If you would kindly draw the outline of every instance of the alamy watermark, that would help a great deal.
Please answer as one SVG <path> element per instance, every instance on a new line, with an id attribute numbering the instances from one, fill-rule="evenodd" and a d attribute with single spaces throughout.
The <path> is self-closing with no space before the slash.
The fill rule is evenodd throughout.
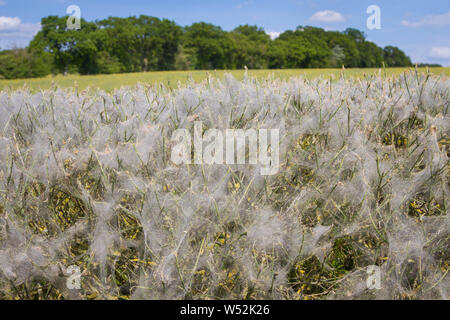
<path id="1" fill-rule="evenodd" d="M 377 30 L 381 29 L 381 10 L 379 6 L 375 5 L 370 5 L 367 9 L 367 14 L 371 15 L 368 17 L 367 22 L 367 28 L 370 30 L 379 29 Z"/>
<path id="2" fill-rule="evenodd" d="M 67 8 L 66 13 L 70 15 L 67 20 L 66 25 L 67 23 L 67 29 L 70 30 L 77 30 L 81 29 L 81 10 L 79 6 L 75 5 L 71 5 Z"/>
<path id="3" fill-rule="evenodd" d="M 81 272 L 80 267 L 79 267 L 75 265 L 71 265 L 66 269 L 66 273 L 68 276 L 66 281 L 66 285 L 69 290 L 80 290 L 81 288 Z"/>
<path id="4" fill-rule="evenodd" d="M 366 280 L 366 282 L 367 288 L 371 290 L 374 289 L 378 290 L 381 289 L 381 272 L 380 267 L 375 265 L 372 265 L 367 267 L 367 271 L 366 271 L 368 276 Z"/>
<path id="5" fill-rule="evenodd" d="M 240 164 L 261 165 L 261 175 L 276 175 L 279 171 L 279 129 L 228 129 L 223 131 L 216 129 L 207 129 L 203 135 L 203 125 L 201 121 L 194 121 L 194 131 L 192 139 L 188 129 L 179 129 L 175 130 L 172 136 L 172 141 L 174 145 L 172 149 L 171 158 L 172 162 L 177 165 L 186 164 L 224 164 L 231 165 Z M 248 146 L 248 157 L 246 156 Z M 192 141 L 193 139 L 193 150 L 192 147 Z"/>

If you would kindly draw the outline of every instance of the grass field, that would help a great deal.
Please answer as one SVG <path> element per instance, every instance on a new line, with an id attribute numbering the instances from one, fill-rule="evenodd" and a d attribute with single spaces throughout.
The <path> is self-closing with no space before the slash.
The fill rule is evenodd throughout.
<path id="1" fill-rule="evenodd" d="M 285 82 L 274 79 L 255 81 L 251 78 L 238 81 L 230 76 L 174 90 L 165 86 L 140 86 L 118 90 L 112 93 L 95 90 L 48 90 L 37 93 L 27 90 L 0 93 L 0 299 L 163 299 L 194 300 L 225 299 L 242 300 L 383 299 L 448 299 L 450 260 L 449 124 L 450 82 L 449 77 L 410 72 L 393 77 L 376 76 L 361 80 L 347 78 L 329 83 L 329 74 L 340 75 L 338 70 L 274 71 L 281 77 L 304 74 L 310 77 L 323 75 L 323 79 L 309 82 L 297 77 Z M 212 132 L 223 142 L 221 131 L 229 129 L 243 130 L 276 129 L 279 133 L 268 148 L 259 146 L 260 162 L 250 165 L 250 142 L 242 147 L 246 164 L 223 163 L 224 156 L 214 148 L 218 161 L 185 164 L 175 163 L 172 156 L 181 153 L 175 134 L 181 129 L 195 140 L 196 120 L 204 127 L 202 160 L 211 150 L 207 137 Z M 138 82 L 170 81 L 171 86 L 190 73 L 168 72 L 112 76 L 55 78 L 68 87 L 76 79 L 80 86 L 98 86 L 109 89 Z M 279 170 L 274 175 L 262 175 L 261 152 L 269 151 Z M 49 85 L 51 78 L 29 83 L 35 87 Z M 348 70 L 348 77 L 376 71 Z M 191 77 L 200 81 L 207 72 L 194 72 Z M 198 152 L 188 147 L 184 149 L 188 156 Z M 251 72 L 266 77 L 269 71 Z M 243 73 L 232 72 L 238 79 Z M 388 69 L 386 75 L 399 71 Z"/>
<path id="2" fill-rule="evenodd" d="M 171 87 L 177 87 L 179 83 L 184 84 L 191 78 L 197 82 L 201 82 L 210 74 L 214 76 L 222 77 L 226 73 L 231 73 L 236 79 L 241 80 L 244 75 L 244 70 L 222 70 L 218 71 L 170 71 L 154 72 L 88 76 L 70 75 L 65 77 L 61 75 L 34 79 L 0 80 L 0 90 L 28 87 L 33 91 L 44 90 L 51 88 L 53 84 L 64 88 L 77 86 L 82 90 L 88 87 L 95 88 L 100 88 L 104 90 L 109 91 L 125 86 L 133 86 L 139 83 L 146 83 L 150 84 L 159 83 L 163 83 Z M 335 79 L 341 75 L 342 69 L 287 69 L 285 70 L 250 70 L 248 75 L 260 78 L 266 78 L 271 75 L 282 79 L 286 79 L 295 76 L 303 76 L 309 79 L 316 78 L 321 76 L 325 78 L 334 76 Z M 380 72 L 380 68 L 372 69 L 348 69 L 344 72 L 346 77 L 364 77 L 364 75 L 372 75 Z M 409 68 L 389 68 L 381 71 L 382 74 L 387 76 L 396 75 L 408 69 Z M 450 67 L 444 68 L 431 68 L 431 72 L 437 75 L 444 74 L 450 77 Z M 419 71 L 424 72 L 426 68 L 419 68 Z"/>

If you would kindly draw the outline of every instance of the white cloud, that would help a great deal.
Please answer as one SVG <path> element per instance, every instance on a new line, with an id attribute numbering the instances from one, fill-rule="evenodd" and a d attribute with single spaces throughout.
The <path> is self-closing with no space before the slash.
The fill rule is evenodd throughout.
<path id="1" fill-rule="evenodd" d="M 6 5 L 6 1 L 2 0 L 0 0 L 0 6 L 2 6 Z"/>
<path id="2" fill-rule="evenodd" d="M 402 25 L 409 27 L 433 26 L 439 26 L 450 25 L 450 10 L 449 12 L 439 15 L 428 15 L 419 21 L 413 22 L 405 20 L 401 21 Z"/>
<path id="3" fill-rule="evenodd" d="M 335 11 L 329 10 L 323 10 L 325 11 L 320 11 L 315 13 L 314 15 L 310 17 L 310 21 L 315 22 L 321 22 L 332 23 L 341 22 L 345 21 L 345 20 L 344 16 L 340 13 Z"/>
<path id="4" fill-rule="evenodd" d="M 450 47 L 432 47 L 429 53 L 429 57 L 431 58 L 438 59 L 450 59 Z"/>
<path id="5" fill-rule="evenodd" d="M 267 33 L 270 37 L 272 40 L 273 40 L 279 37 L 281 33 L 282 32 L 267 32 Z"/>
<path id="6" fill-rule="evenodd" d="M 1 16 L 0 19 L 0 32 L 5 31 L 18 29 L 16 28 L 21 24 L 21 20 L 17 17 L 11 18 L 13 17 L 9 17 Z"/>
<path id="7" fill-rule="evenodd" d="M 31 38 L 39 31 L 41 27 L 40 23 L 35 24 L 27 23 L 22 23 L 19 17 L 10 17 L 0 16 L 0 38 Z"/>

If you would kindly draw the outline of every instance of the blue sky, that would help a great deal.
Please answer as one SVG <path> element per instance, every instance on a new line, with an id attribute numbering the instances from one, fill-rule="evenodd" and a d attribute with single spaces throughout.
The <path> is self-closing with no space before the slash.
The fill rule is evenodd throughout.
<path id="1" fill-rule="evenodd" d="M 0 49 L 15 46 L 25 46 L 39 29 L 40 18 L 50 15 L 65 15 L 67 7 L 74 4 L 80 6 L 82 18 L 90 21 L 111 16 L 119 16 L 123 17 L 143 14 L 173 20 L 180 25 L 188 25 L 193 22 L 206 21 L 220 26 L 226 30 L 230 30 L 241 24 L 255 24 L 274 34 L 303 25 L 312 25 L 331 30 L 343 30 L 348 27 L 354 27 L 364 31 L 369 39 L 381 46 L 390 45 L 398 46 L 408 54 L 414 62 L 432 62 L 450 66 L 450 0 L 369 0 L 315 0 L 173 0 L 145 1 L 133 0 L 0 0 Z M 381 10 L 381 30 L 367 30 L 366 21 L 369 16 L 366 12 L 368 5 L 378 5 Z"/>

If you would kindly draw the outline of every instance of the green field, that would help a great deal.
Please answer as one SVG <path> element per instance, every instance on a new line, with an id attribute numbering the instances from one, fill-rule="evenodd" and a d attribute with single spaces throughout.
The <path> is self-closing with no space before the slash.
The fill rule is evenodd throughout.
<path id="1" fill-rule="evenodd" d="M 298 77 L 284 83 L 277 78 L 258 81 L 207 81 L 178 90 L 157 86 L 124 88 L 121 92 L 50 90 L 38 95 L 22 91 L 1 92 L 0 149 L 0 300 L 202 300 L 418 300 L 447 299 L 450 264 L 448 209 L 450 205 L 448 152 L 449 148 L 450 78 L 412 72 L 391 76 L 371 76 L 330 83 L 330 73 L 340 76 L 337 70 L 277 71 L 282 78 L 291 75 L 324 76 L 310 82 Z M 67 77 L 86 85 L 112 87 L 139 82 L 170 81 L 171 86 L 189 74 L 168 72 L 98 77 Z M 228 129 L 235 131 L 236 148 L 229 149 Z M 240 155 L 238 137 L 243 138 L 243 162 L 237 165 Z M 200 151 L 196 146 L 196 125 L 200 125 Z M 373 72 L 350 70 L 345 77 Z M 198 71 L 191 76 L 200 81 L 206 74 Z M 259 153 L 259 161 L 252 164 L 252 153 Z M 272 170 L 270 175 L 264 175 L 264 168 Z M 252 75 L 267 76 L 262 70 Z M 200 163 L 193 162 L 198 151 Z M 400 70 L 385 70 L 391 74 Z"/>
<path id="2" fill-rule="evenodd" d="M 171 87 L 177 87 L 179 83 L 184 85 L 190 78 L 199 83 L 209 75 L 221 77 L 226 73 L 230 73 L 238 79 L 242 79 L 244 75 L 244 70 L 221 70 L 219 71 L 171 71 L 153 72 L 87 76 L 71 75 L 65 77 L 60 75 L 34 79 L 0 80 L 0 89 L 5 90 L 9 89 L 13 90 L 25 87 L 29 88 L 33 91 L 37 91 L 43 89 L 48 89 L 55 85 L 66 88 L 78 86 L 78 88 L 82 90 L 88 87 L 95 88 L 100 88 L 104 90 L 109 91 L 125 86 L 133 86 L 139 83 L 153 84 L 158 83 L 162 83 Z M 266 78 L 272 75 L 281 79 L 285 79 L 295 76 L 303 76 L 309 79 L 316 78 L 321 76 L 326 78 L 333 77 L 335 79 L 341 75 L 342 69 L 286 69 L 284 70 L 250 70 L 248 75 L 260 78 Z M 397 74 L 412 68 L 393 68 L 381 69 L 376 68 L 372 69 L 348 69 L 344 72 L 346 77 L 362 77 L 380 72 L 384 75 L 388 76 Z M 443 73 L 448 76 L 450 75 L 450 67 L 443 68 L 430 68 L 431 72 L 438 75 Z M 427 68 L 419 68 L 419 72 L 425 72 Z"/>

